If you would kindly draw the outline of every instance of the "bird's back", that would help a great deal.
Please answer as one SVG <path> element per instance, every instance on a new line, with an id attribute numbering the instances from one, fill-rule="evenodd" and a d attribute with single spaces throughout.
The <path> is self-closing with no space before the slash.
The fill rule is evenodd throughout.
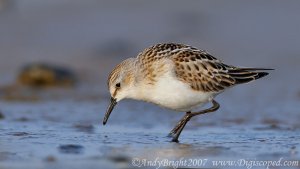
<path id="1" fill-rule="evenodd" d="M 188 84 L 192 90 L 206 92 L 213 92 L 217 93 L 221 92 L 226 89 L 237 84 L 246 83 L 258 79 L 267 75 L 268 73 L 264 71 L 271 69 L 253 68 L 241 68 L 225 64 L 207 52 L 196 48 L 191 46 L 181 44 L 169 43 L 165 43 L 163 44 L 158 44 L 150 47 L 146 49 L 138 55 L 137 60 L 138 65 L 140 65 L 140 69 L 143 73 L 145 75 L 145 79 L 149 79 L 152 81 L 151 85 L 155 83 L 159 75 L 167 71 L 164 66 L 167 60 L 171 60 L 174 65 L 174 69 L 172 70 L 177 78 L 181 81 Z"/>

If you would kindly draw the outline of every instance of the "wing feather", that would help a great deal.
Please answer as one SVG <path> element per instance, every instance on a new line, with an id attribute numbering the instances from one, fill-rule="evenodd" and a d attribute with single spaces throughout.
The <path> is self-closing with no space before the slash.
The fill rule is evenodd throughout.
<path id="1" fill-rule="evenodd" d="M 230 76 L 227 72 L 230 66 L 223 64 L 222 62 L 206 52 L 201 50 L 195 50 L 185 49 L 171 57 L 175 64 L 175 73 L 178 79 L 184 82 L 189 84 L 193 90 L 199 91 L 210 92 L 214 92 L 218 93 L 231 86 L 235 84 L 235 79 Z"/>
<path id="2" fill-rule="evenodd" d="M 168 71 L 164 66 L 166 59 L 172 60 L 175 66 L 174 72 L 176 76 L 179 80 L 188 84 L 193 90 L 207 92 L 213 92 L 217 93 L 222 91 L 236 84 L 245 83 L 262 77 L 268 74 L 265 70 L 270 70 L 272 69 L 258 68 L 240 68 L 233 66 L 227 65 L 223 63 L 219 60 L 204 50 L 200 50 L 191 46 L 181 44 L 171 43 L 165 43 L 163 44 L 158 44 L 150 47 L 141 52 L 137 57 L 137 61 L 136 64 L 140 66 L 140 70 L 144 76 L 143 78 L 147 79 L 151 82 L 148 84 L 154 84 L 160 74 L 162 74 Z"/>

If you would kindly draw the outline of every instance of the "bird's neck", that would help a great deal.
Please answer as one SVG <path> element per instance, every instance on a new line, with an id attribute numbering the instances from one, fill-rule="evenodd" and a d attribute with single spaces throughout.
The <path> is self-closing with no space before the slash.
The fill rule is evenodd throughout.
<path id="1" fill-rule="evenodd" d="M 152 102 L 152 98 L 154 93 L 153 94 L 153 90 L 157 87 L 154 85 L 145 84 L 145 83 L 141 81 L 140 83 L 137 83 L 133 85 L 128 93 L 128 98 L 136 100 L 141 100 L 147 102 Z"/>

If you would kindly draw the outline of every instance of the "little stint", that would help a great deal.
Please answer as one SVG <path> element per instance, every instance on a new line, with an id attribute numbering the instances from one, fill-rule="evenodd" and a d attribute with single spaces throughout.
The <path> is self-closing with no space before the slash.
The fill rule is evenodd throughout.
<path id="1" fill-rule="evenodd" d="M 103 121 L 103 125 L 105 125 L 115 105 L 120 101 L 127 98 L 150 102 L 175 111 L 187 112 L 185 115 L 170 132 L 168 136 L 172 137 L 172 141 L 177 142 L 180 135 L 187 122 L 194 116 L 216 111 L 220 106 L 214 99 L 217 95 L 230 88 L 238 84 L 246 83 L 268 75 L 265 71 L 273 69 L 257 68 L 241 68 L 225 64 L 207 52 L 188 45 L 171 43 L 166 43 L 162 44 L 157 44 L 148 48 L 143 51 L 135 58 L 128 58 L 115 67 L 108 77 L 108 86 L 111 97 L 110 102 Z M 209 102 L 212 102 L 212 107 L 199 112 L 191 112 Z"/>

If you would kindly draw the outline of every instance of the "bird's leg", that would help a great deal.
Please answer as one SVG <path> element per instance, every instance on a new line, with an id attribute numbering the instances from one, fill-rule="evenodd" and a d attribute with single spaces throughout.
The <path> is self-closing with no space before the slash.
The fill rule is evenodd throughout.
<path id="1" fill-rule="evenodd" d="M 199 112 L 195 112 L 191 113 L 192 112 L 187 112 L 186 114 L 178 123 L 173 129 L 170 133 L 169 136 L 172 136 L 172 141 L 174 142 L 178 142 L 178 139 L 183 129 L 189 120 L 194 116 L 204 114 L 211 112 L 213 112 L 219 109 L 220 105 L 214 100 L 212 100 L 213 106 L 211 108 L 203 110 Z"/>
<path id="2" fill-rule="evenodd" d="M 183 119 L 181 121 L 180 119 L 180 124 L 177 125 L 174 129 L 175 129 L 174 131 L 172 130 L 173 133 L 171 134 L 172 138 L 172 142 L 179 142 L 178 140 L 179 136 L 181 133 L 183 129 L 189 120 L 193 117 L 192 114 L 193 113 L 187 112 Z"/>
<path id="3" fill-rule="evenodd" d="M 213 106 L 210 108 L 197 113 L 195 113 L 187 112 L 186 114 L 177 124 L 171 131 L 169 134 L 169 136 L 173 136 L 179 129 L 183 124 L 184 126 L 184 122 L 185 124 L 187 120 L 188 121 L 191 117 L 188 116 L 193 116 L 201 114 L 205 114 L 206 113 L 215 111 L 219 108 L 219 104 L 215 101 L 213 99 L 212 104 L 213 102 Z"/>
<path id="4" fill-rule="evenodd" d="M 171 131 L 168 136 L 170 137 L 174 137 L 174 136 L 181 127 L 182 125 L 186 125 L 183 123 L 186 123 L 188 118 L 189 118 L 189 114 L 191 114 L 191 112 L 186 112 L 186 113 L 182 118 Z"/>

